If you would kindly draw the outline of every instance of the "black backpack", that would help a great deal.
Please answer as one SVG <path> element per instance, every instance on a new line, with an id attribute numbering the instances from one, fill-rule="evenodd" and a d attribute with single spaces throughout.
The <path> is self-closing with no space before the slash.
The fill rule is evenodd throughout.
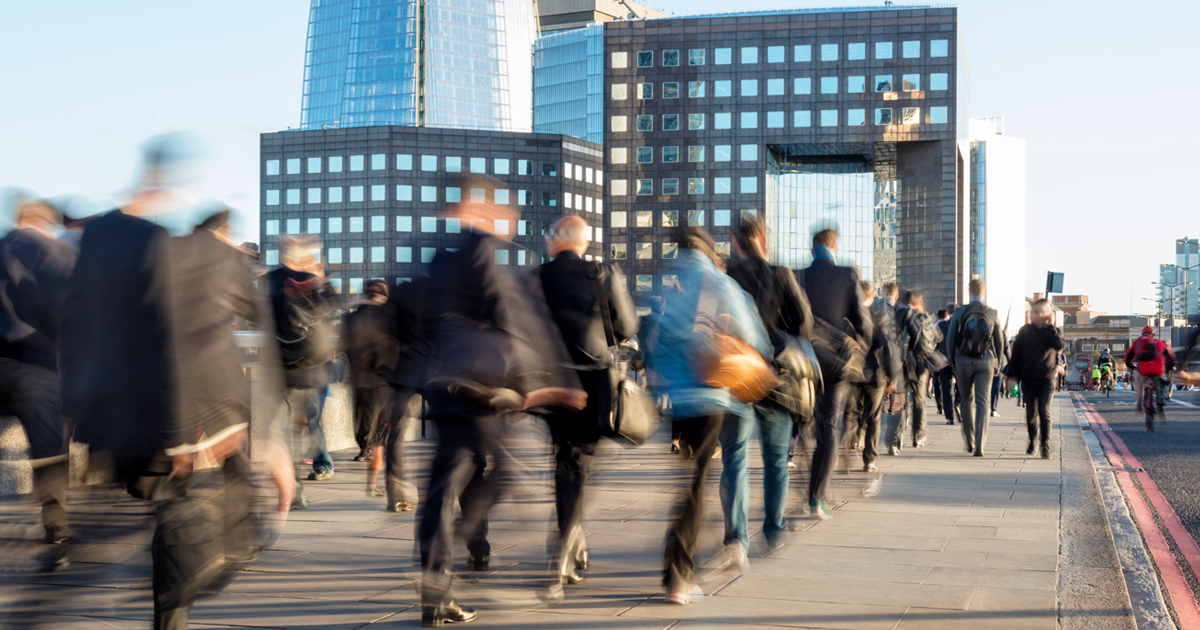
<path id="1" fill-rule="evenodd" d="M 992 338 L 992 324 L 991 319 L 983 307 L 970 306 L 965 312 L 959 326 L 957 345 L 958 352 L 964 356 L 971 358 L 983 358 L 987 354 Z"/>
<path id="2" fill-rule="evenodd" d="M 1137 361 L 1142 362 L 1153 362 L 1157 360 L 1159 356 L 1159 345 L 1154 338 L 1143 338 L 1138 340 L 1138 346 Z"/>
<path id="3" fill-rule="evenodd" d="M 926 315 L 919 313 L 913 313 L 913 316 L 918 318 L 921 330 L 920 337 L 911 349 L 914 358 L 920 361 L 927 359 L 937 350 L 937 346 L 940 339 L 937 338 L 937 332 L 931 318 Z"/>

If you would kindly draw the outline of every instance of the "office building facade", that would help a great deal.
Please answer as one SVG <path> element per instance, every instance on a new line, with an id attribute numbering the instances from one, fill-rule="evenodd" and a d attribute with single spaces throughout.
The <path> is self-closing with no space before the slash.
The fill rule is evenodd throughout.
<path id="1" fill-rule="evenodd" d="M 313 252 L 324 263 L 331 281 L 345 294 L 356 294 L 374 278 L 397 284 L 425 274 L 437 253 L 459 247 L 469 228 L 458 221 L 437 216 L 449 205 L 475 200 L 508 206 L 521 213 L 515 225 L 496 226 L 514 232 L 512 249 L 497 253 L 497 263 L 530 269 L 545 258 L 544 234 L 555 220 L 569 213 L 585 218 L 594 241 L 586 257 L 602 256 L 603 176 L 600 147 L 574 138 L 555 135 L 390 126 L 365 128 L 269 133 L 260 135 L 260 207 L 261 261 L 270 269 L 280 264 L 281 239 L 306 235 L 319 241 Z M 492 191 L 462 185 L 466 175 L 487 176 L 506 186 Z"/>
<path id="2" fill-rule="evenodd" d="M 603 143 L 603 25 L 593 24 L 583 28 L 573 29 L 539 37 L 535 43 L 534 64 L 533 124 L 535 132 L 565 134 L 597 143 Z"/>
<path id="3" fill-rule="evenodd" d="M 1003 118 L 978 118 L 970 120 L 970 262 L 971 278 L 984 280 L 988 289 L 987 300 L 1007 324 L 1006 332 L 1011 338 L 1023 324 L 1024 287 L 1026 275 L 1026 144 L 1024 140 L 1004 135 Z"/>
<path id="4" fill-rule="evenodd" d="M 629 19 L 649 19 L 668 16 L 657 10 L 626 0 L 540 0 L 537 4 L 539 23 L 539 34 L 544 35 L 585 27 L 590 24 Z"/>
<path id="5" fill-rule="evenodd" d="M 1175 240 L 1175 264 L 1160 265 L 1159 287 L 1163 313 L 1182 316 L 1186 315 L 1190 322 L 1200 318 L 1200 240 L 1185 237 Z"/>
<path id="6" fill-rule="evenodd" d="M 966 201 L 970 179 L 967 130 L 967 75 L 961 57 L 955 8 L 882 8 L 803 10 L 614 22 L 604 25 L 604 144 L 609 212 L 605 217 L 610 257 L 625 266 L 637 301 L 670 291 L 680 227 L 701 225 L 715 236 L 721 255 L 730 255 L 734 231 L 743 218 L 762 217 L 769 229 L 770 255 L 774 263 L 801 268 L 811 263 L 810 239 L 817 230 L 839 229 L 839 263 L 858 266 L 863 277 L 923 290 L 930 305 L 963 301 L 969 275 Z"/>
<path id="7" fill-rule="evenodd" d="M 526 0 L 482 0 L 468 4 L 449 0 L 312 0 L 307 40 L 300 129 L 308 130 L 393 125 L 509 131 L 531 131 L 532 87 L 531 51 L 536 32 L 533 5 Z"/>

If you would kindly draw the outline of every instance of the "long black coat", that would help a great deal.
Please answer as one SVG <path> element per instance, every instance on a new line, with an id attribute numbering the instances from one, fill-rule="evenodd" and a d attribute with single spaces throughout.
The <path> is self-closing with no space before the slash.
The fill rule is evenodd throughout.
<path id="1" fill-rule="evenodd" d="M 68 245 L 34 229 L 19 227 L 0 239 L 0 356 L 57 370 L 59 331 L 64 310 L 68 280 L 73 270 L 77 256 L 75 250 Z"/>
<path id="2" fill-rule="evenodd" d="M 872 340 L 873 322 L 863 301 L 857 272 L 853 268 L 839 266 L 831 261 L 818 259 L 808 269 L 796 271 L 798 282 L 805 291 L 811 305 L 813 316 L 824 320 L 831 325 L 840 328 L 844 332 L 856 335 L 864 340 Z"/>
<path id="3" fill-rule="evenodd" d="M 593 366 L 607 363 L 607 342 L 601 310 L 595 287 L 597 263 L 585 261 L 574 252 L 568 251 L 541 266 L 538 272 L 547 305 L 574 363 L 583 366 Z M 631 297 L 623 284 L 617 283 L 622 274 L 615 265 L 608 264 L 601 275 L 615 342 L 621 342 L 631 338 L 637 333 L 639 322 Z"/>

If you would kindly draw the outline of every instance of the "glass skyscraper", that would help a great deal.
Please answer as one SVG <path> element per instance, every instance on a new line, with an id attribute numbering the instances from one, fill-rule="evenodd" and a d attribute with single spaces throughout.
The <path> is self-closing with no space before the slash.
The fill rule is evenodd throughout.
<path id="1" fill-rule="evenodd" d="M 534 67 L 534 132 L 555 133 L 569 135 L 597 143 L 603 143 L 603 25 L 593 24 L 586 27 L 548 35 L 538 38 L 535 44 Z"/>
<path id="2" fill-rule="evenodd" d="M 532 66 L 530 57 L 535 33 L 532 3 L 519 0 L 312 0 L 307 41 L 301 121 L 301 129 L 395 125 L 527 132 L 532 129 Z"/>

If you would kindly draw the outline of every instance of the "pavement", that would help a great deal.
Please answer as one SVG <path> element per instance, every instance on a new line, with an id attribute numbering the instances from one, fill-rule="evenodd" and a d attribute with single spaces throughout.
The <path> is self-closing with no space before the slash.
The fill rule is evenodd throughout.
<path id="1" fill-rule="evenodd" d="M 1133 628 L 1133 614 L 1093 466 L 1068 395 L 1057 396 L 1051 460 L 1027 457 L 1023 412 L 1010 400 L 1001 400 L 999 418 L 992 418 L 985 458 L 966 456 L 959 426 L 947 426 L 931 405 L 928 445 L 879 458 L 880 476 L 862 474 L 860 456 L 839 464 L 831 521 L 807 520 L 799 510 L 805 471 L 794 474 L 791 515 L 801 530 L 785 534 L 783 547 L 768 552 L 761 535 L 761 459 L 751 453 L 752 566 L 746 575 L 720 575 L 706 580 L 704 601 L 685 607 L 664 605 L 660 585 L 661 557 L 670 506 L 687 473 L 682 461 L 669 454 L 669 426 L 662 426 L 652 442 L 633 450 L 603 443 L 590 481 L 588 538 L 592 565 L 583 584 L 567 587 L 563 603 L 545 607 L 530 589 L 544 574 L 553 498 L 546 434 L 539 423 L 527 420 L 512 426 L 517 467 L 508 485 L 514 491 L 494 509 L 490 525 L 493 554 L 489 572 L 474 573 L 461 566 L 467 551 L 459 544 L 459 599 L 481 609 L 473 628 L 591 628 L 701 630 L 776 628 L 848 629 Z M 351 462 L 354 451 L 339 451 L 333 480 L 305 483 L 312 508 L 291 513 L 280 539 L 218 596 L 195 605 L 191 627 L 335 628 L 418 627 L 420 615 L 413 541 L 414 513 L 392 514 L 364 494 L 365 464 Z M 67 551 L 71 565 L 54 573 L 38 572 L 40 558 L 52 552 L 38 543 L 37 515 L 30 496 L 0 498 L 0 612 L 41 607 L 43 628 L 149 628 L 151 620 L 149 507 L 105 486 L 72 489 L 71 503 L 78 536 Z M 709 482 L 699 560 L 709 562 L 721 549 L 722 530 L 717 467 Z M 425 471 L 433 443 L 409 442 L 408 470 Z"/>

